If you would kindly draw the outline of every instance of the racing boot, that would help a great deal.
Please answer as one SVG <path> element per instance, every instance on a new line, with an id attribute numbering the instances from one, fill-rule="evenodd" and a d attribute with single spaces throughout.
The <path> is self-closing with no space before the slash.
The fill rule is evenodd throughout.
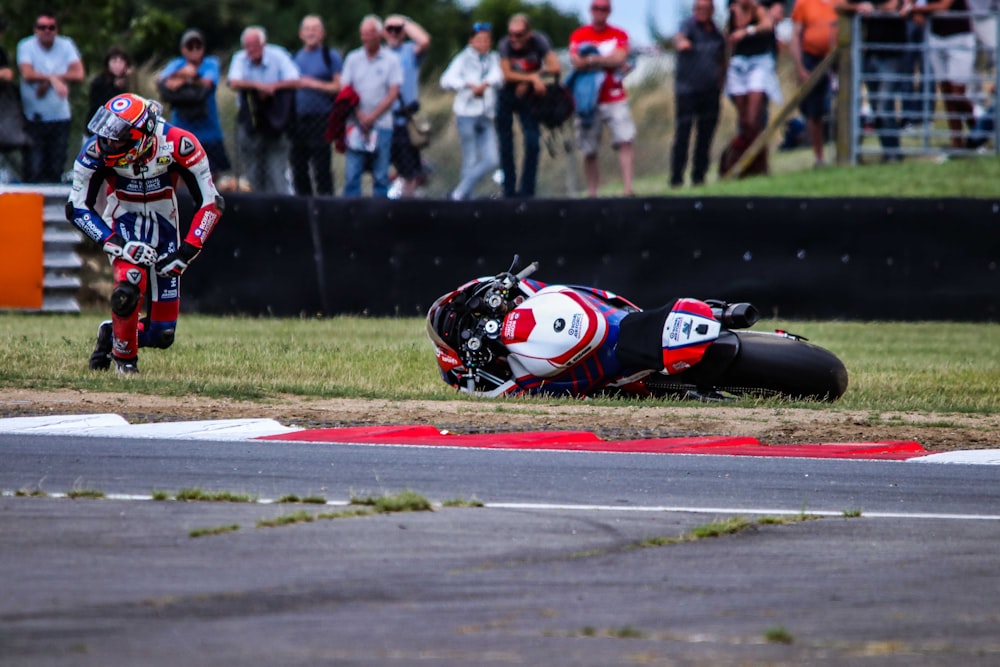
<path id="1" fill-rule="evenodd" d="M 96 344 L 89 361 L 89 368 L 92 370 L 108 370 L 110 367 L 112 354 L 113 336 L 112 322 L 109 320 L 102 322 L 99 326 Z"/>
<path id="2" fill-rule="evenodd" d="M 117 375 L 130 376 L 140 374 L 137 366 L 137 357 L 125 358 L 113 357 L 115 364 L 115 369 Z"/>

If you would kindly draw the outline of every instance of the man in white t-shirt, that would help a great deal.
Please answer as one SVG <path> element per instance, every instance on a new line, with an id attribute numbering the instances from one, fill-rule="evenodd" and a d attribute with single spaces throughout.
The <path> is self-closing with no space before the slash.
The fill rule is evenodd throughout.
<path id="1" fill-rule="evenodd" d="M 34 34 L 19 41 L 17 46 L 16 57 L 21 79 L 21 94 L 23 111 L 27 121 L 26 129 L 33 145 L 24 150 L 23 180 L 27 182 L 61 182 L 67 158 L 71 116 L 69 84 L 82 82 L 85 78 L 85 72 L 78 49 L 72 39 L 58 34 L 58 22 L 54 15 L 48 12 L 37 15 L 34 25 Z"/>

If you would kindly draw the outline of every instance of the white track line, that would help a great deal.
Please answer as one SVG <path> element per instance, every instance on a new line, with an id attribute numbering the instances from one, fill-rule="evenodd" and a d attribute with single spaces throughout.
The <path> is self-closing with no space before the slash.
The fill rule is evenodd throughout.
<path id="1" fill-rule="evenodd" d="M 483 508 L 540 511 L 568 511 L 646 513 L 683 513 L 734 516 L 746 515 L 763 516 L 818 516 L 826 518 L 872 518 L 1000 521 L 1000 514 L 970 514 L 883 512 L 862 512 L 856 517 L 846 517 L 843 511 L 821 510 L 797 510 L 733 507 L 649 506 L 631 506 L 576 504 L 540 503 L 483 502 Z M 252 501 L 232 503 L 239 505 L 305 505 L 346 507 L 352 504 L 349 500 L 328 500 L 324 503 L 281 503 L 278 499 L 258 498 Z M 94 500 L 140 501 L 154 501 L 153 495 L 137 494 L 107 494 Z M 71 497 L 66 493 L 45 493 L 45 498 L 62 499 Z M 227 504 L 219 501 L 194 501 L 180 501 L 187 503 Z M 17 493 L 0 491 L 0 497 L 15 497 Z M 172 498 L 155 502 L 179 502 Z M 439 510 L 443 507 L 440 503 L 432 503 Z"/>

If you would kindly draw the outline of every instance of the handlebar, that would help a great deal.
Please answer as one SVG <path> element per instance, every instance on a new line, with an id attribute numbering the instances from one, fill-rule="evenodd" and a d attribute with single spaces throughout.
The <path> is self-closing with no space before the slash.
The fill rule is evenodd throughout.
<path id="1" fill-rule="evenodd" d="M 534 261 L 515 275 L 515 278 L 519 281 L 533 274 L 539 267 L 539 263 L 536 261 Z"/>

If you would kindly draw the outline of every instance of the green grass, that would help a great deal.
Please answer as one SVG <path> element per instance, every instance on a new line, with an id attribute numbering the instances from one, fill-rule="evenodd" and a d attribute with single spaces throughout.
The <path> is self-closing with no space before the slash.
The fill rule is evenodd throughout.
<path id="1" fill-rule="evenodd" d="M 317 399 L 345 397 L 390 400 L 469 400 L 441 382 L 421 318 L 369 318 L 349 316 L 321 319 L 259 319 L 182 315 L 176 344 L 169 350 L 143 350 L 140 360 L 141 375 L 125 385 L 113 374 L 88 371 L 87 362 L 101 313 L 91 312 L 82 315 L 0 314 L 0 388 L 16 388 L 214 397 L 266 401 L 288 394 Z M 813 321 L 766 320 L 754 326 L 755 331 L 786 328 L 837 354 L 849 369 L 850 385 L 837 408 L 868 411 L 874 423 L 886 412 L 912 411 L 946 413 L 994 414 L 1000 411 L 1000 341 L 995 324 Z M 571 399 L 496 400 L 496 410 L 573 403 Z M 593 406 L 649 404 L 647 400 L 597 399 Z M 797 405 L 747 399 L 736 405 L 755 406 Z"/>

